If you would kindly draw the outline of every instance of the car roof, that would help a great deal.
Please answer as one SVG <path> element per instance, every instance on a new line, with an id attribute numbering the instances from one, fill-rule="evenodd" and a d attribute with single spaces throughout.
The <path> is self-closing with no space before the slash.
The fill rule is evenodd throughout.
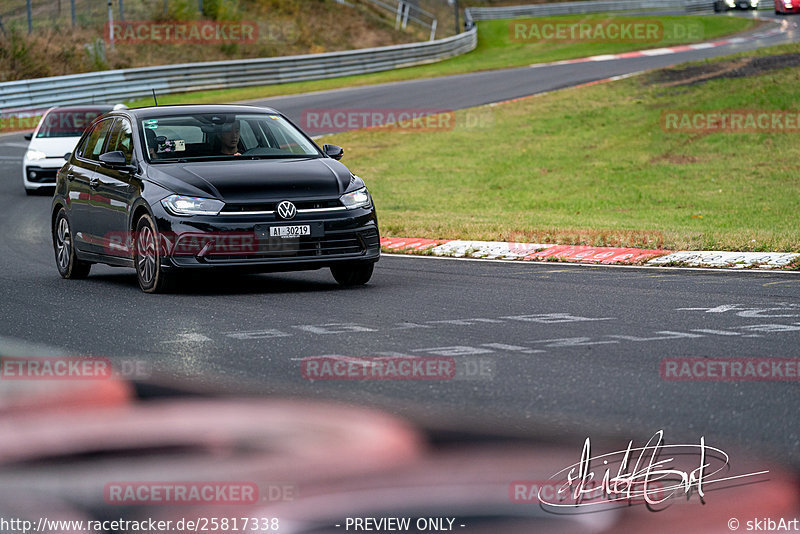
<path id="1" fill-rule="evenodd" d="M 240 105 L 163 105 L 121 110 L 118 110 L 134 118 L 154 118 L 184 114 L 245 113 L 268 113 L 281 114 L 278 111 L 267 107 Z"/>
<path id="2" fill-rule="evenodd" d="M 57 111 L 80 111 L 95 110 L 105 112 L 110 111 L 114 108 L 115 104 L 88 104 L 86 105 L 64 106 L 58 106 L 54 107 L 49 110 L 50 112 Z"/>

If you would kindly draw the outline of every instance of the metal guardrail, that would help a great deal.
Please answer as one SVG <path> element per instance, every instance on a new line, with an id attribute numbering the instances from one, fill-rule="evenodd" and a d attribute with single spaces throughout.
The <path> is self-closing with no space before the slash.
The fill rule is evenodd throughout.
<path id="1" fill-rule="evenodd" d="M 595 1 L 583 1 L 528 5 L 480 8 L 476 7 L 465 10 L 465 18 L 469 26 L 474 21 L 571 14 L 577 14 L 652 9 L 682 9 L 688 11 L 713 11 L 713 0 L 599 0 Z"/>
<path id="2" fill-rule="evenodd" d="M 54 105 L 86 104 L 94 102 L 114 102 L 146 97 L 154 90 L 157 95 L 190 91 L 223 89 L 321 79 L 375 72 L 436 61 L 471 51 L 477 46 L 477 30 L 473 28 L 458 35 L 432 41 L 338 52 L 257 59 L 179 64 L 88 73 L 0 83 L 0 113 L 5 114 L 18 110 L 44 108 Z"/>
<path id="3" fill-rule="evenodd" d="M 709 13 L 714 11 L 714 0 L 686 0 L 685 5 L 685 9 L 687 12 L 700 13 Z"/>

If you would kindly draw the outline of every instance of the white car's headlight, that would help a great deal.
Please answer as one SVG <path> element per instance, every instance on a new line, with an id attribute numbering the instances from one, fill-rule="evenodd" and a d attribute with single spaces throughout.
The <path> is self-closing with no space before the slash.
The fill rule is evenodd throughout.
<path id="1" fill-rule="evenodd" d="M 172 195 L 160 200 L 166 210 L 175 215 L 218 215 L 224 206 L 224 202 L 214 199 L 190 197 L 179 195 Z"/>
<path id="2" fill-rule="evenodd" d="M 29 161 L 35 161 L 43 159 L 47 157 L 45 153 L 37 150 L 27 150 L 25 154 L 25 159 Z"/>
<path id="3" fill-rule="evenodd" d="M 340 197 L 340 200 L 347 209 L 354 209 L 362 207 L 368 207 L 371 203 L 371 199 L 368 191 L 366 187 L 364 187 L 345 194 Z"/>

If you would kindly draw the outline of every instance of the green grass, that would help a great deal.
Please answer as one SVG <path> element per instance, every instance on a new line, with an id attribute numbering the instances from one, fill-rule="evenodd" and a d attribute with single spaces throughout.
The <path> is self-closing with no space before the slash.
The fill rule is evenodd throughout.
<path id="1" fill-rule="evenodd" d="M 180 104 L 229 102 L 283 95 L 455 74 L 495 69 L 508 68 L 594 55 L 614 53 L 714 39 L 723 36 L 748 30 L 758 23 L 750 19 L 735 17 L 682 16 L 678 17 L 657 17 L 663 24 L 666 38 L 656 43 L 592 43 L 512 42 L 509 33 L 509 20 L 484 21 L 478 24 L 478 47 L 468 54 L 435 63 L 383 72 L 330 79 L 235 89 L 206 91 L 159 96 L 159 104 Z M 548 19 L 570 22 L 626 19 L 607 15 L 569 15 Z M 152 98 L 144 98 L 128 103 L 131 107 L 152 105 Z M 694 30 L 691 35 L 677 36 L 678 30 L 689 27 Z"/>
<path id="2" fill-rule="evenodd" d="M 706 110 L 738 109 L 799 110 L 800 68 L 785 68 L 746 78 L 710 80 L 693 86 L 666 86 L 652 73 L 615 82 L 559 91 L 511 103 L 456 112 L 456 128 L 429 132 L 362 130 L 327 137 L 325 141 L 345 147 L 345 163 L 368 183 L 376 202 L 383 235 L 436 238 L 501 240 L 677 249 L 800 251 L 800 144 L 797 133 L 669 133 L 660 128 L 661 111 L 675 109 Z M 737 55 L 741 57 L 800 52 L 800 43 Z"/>

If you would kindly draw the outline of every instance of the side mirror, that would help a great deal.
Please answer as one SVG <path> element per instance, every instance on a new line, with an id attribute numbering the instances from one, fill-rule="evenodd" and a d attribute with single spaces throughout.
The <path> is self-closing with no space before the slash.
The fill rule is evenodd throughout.
<path id="1" fill-rule="evenodd" d="M 27 140 L 31 140 L 33 135 L 32 131 L 31 133 L 24 134 L 24 139 Z"/>
<path id="2" fill-rule="evenodd" d="M 71 156 L 71 152 L 66 152 L 63 157 L 65 160 L 69 160 Z"/>
<path id="3" fill-rule="evenodd" d="M 332 158 L 336 160 L 340 160 L 343 156 L 344 152 L 342 148 L 336 145 L 329 144 L 325 144 L 323 147 L 323 151 L 327 156 Z"/>
<path id="4" fill-rule="evenodd" d="M 126 159 L 122 151 L 112 151 L 104 153 L 99 156 L 99 161 L 105 166 L 113 168 L 123 167 L 127 166 Z"/>

